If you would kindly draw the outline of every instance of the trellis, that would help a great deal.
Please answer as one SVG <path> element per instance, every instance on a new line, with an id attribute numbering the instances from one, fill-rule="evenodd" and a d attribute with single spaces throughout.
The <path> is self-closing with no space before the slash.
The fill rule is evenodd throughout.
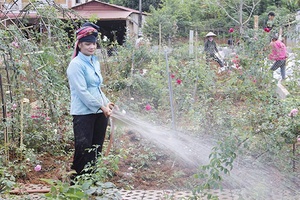
<path id="1" fill-rule="evenodd" d="M 9 46 L 15 41 L 14 45 L 18 45 L 17 33 L 22 36 L 22 39 L 27 40 L 38 40 L 30 29 L 35 28 L 27 24 L 29 20 L 35 19 L 34 26 L 39 28 L 38 31 L 43 35 L 47 35 L 47 39 L 52 41 L 51 34 L 51 28 L 55 24 L 49 24 L 50 16 L 47 20 L 47 16 L 43 16 L 42 6 L 52 6 L 60 15 L 62 20 L 67 20 L 72 23 L 73 26 L 77 28 L 77 24 L 75 19 L 80 19 L 80 17 L 70 10 L 63 8 L 51 1 L 35 2 L 30 2 L 22 9 L 15 13 L 15 7 L 17 4 L 18 0 L 11 0 L 8 5 L 5 0 L 1 6 L 0 15 L 1 15 L 0 24 L 5 32 L 5 37 L 1 39 L 5 45 L 1 45 L 0 50 L 0 56 L 1 60 L 0 67 L 0 77 L 1 107 L 2 111 L 1 113 L 3 128 L 3 134 L 5 157 L 5 162 L 8 162 L 10 158 L 9 148 L 13 145 L 20 147 L 23 145 L 23 109 L 24 103 L 27 103 L 27 99 L 19 99 L 15 95 L 20 88 L 21 84 L 20 77 L 20 72 L 17 67 L 13 55 L 14 49 Z M 7 108 L 8 104 L 12 104 L 16 101 L 20 103 L 20 112 L 18 113 L 20 117 L 19 127 L 17 128 L 12 124 L 7 123 L 9 118 L 14 118 L 14 110 L 8 110 Z M 41 52 L 32 50 L 28 52 L 22 52 L 22 56 L 24 56 L 29 65 L 32 61 L 32 58 Z M 34 69 L 30 69 L 29 73 L 29 81 L 35 81 L 34 73 Z M 32 92 L 34 88 L 27 88 L 27 90 L 22 92 Z M 32 13 L 36 13 L 34 17 L 32 17 Z M 2 138 L 2 132 L 0 136 Z M 18 137 L 18 140 L 14 139 Z"/>

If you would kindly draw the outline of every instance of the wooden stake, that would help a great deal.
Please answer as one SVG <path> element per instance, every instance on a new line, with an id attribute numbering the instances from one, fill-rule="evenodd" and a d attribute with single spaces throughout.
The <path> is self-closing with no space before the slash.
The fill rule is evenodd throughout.
<path id="1" fill-rule="evenodd" d="M 22 148 L 23 144 L 23 130 L 24 128 L 23 123 L 24 109 L 24 103 L 22 98 L 20 106 L 21 110 L 20 117 L 20 148 Z"/>

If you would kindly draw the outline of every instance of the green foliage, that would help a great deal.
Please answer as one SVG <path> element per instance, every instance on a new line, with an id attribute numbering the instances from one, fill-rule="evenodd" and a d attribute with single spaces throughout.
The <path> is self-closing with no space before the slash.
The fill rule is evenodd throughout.
<path id="1" fill-rule="evenodd" d="M 139 10 L 139 1 L 121 0 L 106 0 L 103 2 L 108 2 L 114 4 L 120 5 L 123 6 L 137 10 Z M 142 8 L 142 12 L 149 12 L 150 5 L 156 8 L 158 8 L 161 2 L 161 0 L 142 0 L 141 3 Z"/>
<path id="2" fill-rule="evenodd" d="M 158 152 L 153 152 L 152 149 L 148 148 L 149 147 L 144 146 L 143 151 L 138 155 L 134 155 L 133 157 L 137 164 L 138 165 L 132 165 L 132 167 L 136 168 L 138 170 L 143 168 L 147 168 L 149 166 L 149 162 L 157 160 L 156 155 L 157 157 Z M 130 150 L 129 151 L 130 153 Z"/>
<path id="3" fill-rule="evenodd" d="M 55 199 L 70 200 L 72 199 L 85 200 L 91 199 L 92 195 L 94 200 L 95 199 L 107 199 L 116 200 L 121 199 L 121 197 L 119 193 L 114 190 L 115 186 L 111 183 L 108 182 L 106 183 L 97 182 L 95 185 L 91 184 L 89 180 L 80 185 L 77 184 L 70 186 L 69 183 L 64 183 L 58 180 L 45 179 L 41 179 L 44 181 L 50 185 L 51 185 L 51 188 L 49 193 L 45 194 L 45 198 L 50 200 Z"/>
<path id="4" fill-rule="evenodd" d="M 298 0 L 290 1 L 292 0 L 282 0 L 283 7 L 284 6 L 286 6 L 289 10 L 293 12 L 297 12 L 299 9 L 300 5 L 300 1 Z"/>
<path id="5" fill-rule="evenodd" d="M 269 11 L 275 11 L 281 20 L 282 24 L 286 24 L 288 19 L 292 18 L 293 20 L 288 21 L 294 21 L 295 6 L 300 2 L 296 1 L 291 2 L 285 1 L 281 3 L 270 1 L 255 1 L 255 5 L 250 1 L 238 1 L 232 0 L 225 3 L 218 0 L 212 1 L 201 1 L 197 0 L 189 1 L 178 0 L 174 1 L 163 0 L 160 8 L 150 9 L 151 15 L 147 17 L 147 23 L 144 28 L 144 32 L 156 40 L 158 40 L 158 24 L 162 24 L 162 32 L 163 38 L 170 37 L 174 34 L 182 36 L 187 36 L 189 30 L 191 29 L 205 31 L 214 31 L 220 33 L 228 33 L 229 28 L 236 27 L 237 31 L 242 26 L 244 29 L 253 28 L 253 19 L 252 15 L 254 14 L 259 16 L 259 21 L 260 27 L 265 27 L 267 19 L 267 15 Z M 171 19 L 169 22 L 162 19 L 167 19 Z"/>
<path id="6" fill-rule="evenodd" d="M 51 191 L 45 195 L 47 199 L 90 199 L 92 195 L 96 199 L 110 199 L 114 200 L 121 199 L 120 194 L 115 190 L 116 188 L 114 184 L 106 181 L 111 178 L 118 169 L 119 159 L 120 161 L 120 155 L 108 155 L 107 157 L 101 156 L 97 157 L 96 163 L 88 163 L 83 170 L 83 174 L 76 177 L 73 184 L 70 187 L 70 183 L 66 182 L 62 182 L 58 180 L 41 179 L 51 185 Z M 91 149 L 92 152 L 96 149 Z"/>
<path id="7" fill-rule="evenodd" d="M 62 148 L 56 145 L 58 139 L 61 140 L 68 138 L 68 134 L 62 134 L 62 130 L 66 130 L 68 123 L 64 123 L 68 107 L 69 95 L 67 82 L 66 81 L 65 70 L 70 60 L 71 52 L 69 49 L 69 41 L 68 33 L 64 30 L 73 27 L 71 20 L 67 23 L 57 18 L 62 10 L 66 15 L 68 12 L 58 7 L 49 6 L 39 7 L 39 2 L 32 2 L 27 7 L 28 10 L 34 10 L 40 14 L 40 20 L 39 27 L 27 28 L 25 21 L 20 21 L 19 26 L 10 25 L 0 31 L 1 36 L 0 43 L 2 47 L 0 55 L 4 61 L 6 77 L 2 81 L 11 85 L 4 90 L 10 90 L 11 97 L 5 97 L 7 107 L 7 117 L 1 127 L 12 127 L 8 136 L 11 140 L 11 146 L 17 149 L 22 144 L 30 146 L 36 151 L 47 150 L 45 147 L 51 152 L 57 147 L 58 152 Z M 46 141 L 47 145 L 42 143 Z M 18 135 L 21 131 L 22 135 Z M 41 31 L 44 30 L 46 34 Z"/>
<path id="8" fill-rule="evenodd" d="M 16 183 L 15 182 L 15 177 L 7 171 L 7 169 L 3 167 L 1 167 L 0 170 L 0 194 L 7 192 L 12 188 L 14 187 Z"/>
<path id="9" fill-rule="evenodd" d="M 77 181 L 80 184 L 85 184 L 83 183 L 87 181 L 93 184 L 99 182 L 105 182 L 110 179 L 109 178 L 113 177 L 113 176 L 118 169 L 118 165 L 121 157 L 121 155 L 110 155 L 106 156 L 99 156 L 96 161 L 96 163 L 91 163 L 87 164 L 83 170 L 85 173 L 81 174 L 83 175 L 78 176 Z"/>
<path id="10" fill-rule="evenodd" d="M 220 9 L 217 7 L 211 7 L 212 4 L 208 4 L 201 1 L 196 0 L 192 1 L 186 1 L 178 0 L 174 1 L 164 0 L 162 3 L 161 8 L 156 8 L 150 7 L 150 11 L 151 15 L 147 17 L 147 22 L 143 28 L 145 33 L 152 38 L 157 41 L 159 40 L 159 27 L 161 24 L 161 35 L 163 40 L 167 41 L 177 36 L 186 36 L 189 32 L 190 29 L 211 30 L 220 27 L 220 20 L 216 14 L 216 9 Z"/>
<path id="11" fill-rule="evenodd" d="M 219 145 L 213 148 L 211 153 L 209 157 L 211 162 L 207 165 L 201 166 L 198 173 L 194 177 L 198 179 L 204 180 L 204 183 L 195 187 L 193 193 L 198 194 L 196 193 L 205 195 L 209 199 L 213 199 L 218 198 L 214 195 L 209 193 L 209 190 L 214 189 L 222 189 L 221 183 L 224 175 L 229 175 L 231 170 L 233 169 L 233 163 L 236 157 L 237 141 L 231 137 L 226 137 L 228 138 L 223 138 L 223 142 L 219 142 Z"/>
<path id="12" fill-rule="evenodd" d="M 292 144 L 297 142 L 297 137 L 299 137 L 300 135 L 300 118 L 298 112 L 298 110 L 299 104 L 292 102 L 291 103 L 289 98 L 287 101 L 283 102 L 283 104 L 286 109 L 283 110 L 283 114 L 279 117 L 277 123 L 278 125 L 275 131 L 275 134 L 281 135 L 284 139 L 285 143 Z M 290 111 L 286 110 L 290 107 Z"/>
<path id="13" fill-rule="evenodd" d="M 41 180 L 46 182 L 47 183 L 51 186 L 50 191 L 49 193 L 45 194 L 46 199 L 64 199 L 62 200 L 76 199 L 81 200 L 81 199 L 85 200 L 89 199 L 88 196 L 89 195 L 85 193 L 83 189 L 80 185 L 76 185 L 70 186 L 69 183 L 64 183 L 58 180 L 45 179 L 41 179 Z"/>
<path id="14" fill-rule="evenodd" d="M 207 189 L 220 188 L 223 177 L 229 175 L 236 157 L 247 153 L 254 157 L 277 165 L 283 169 L 291 157 L 287 146 L 294 143 L 299 134 L 299 114 L 292 117 L 287 116 L 292 109 L 299 109 L 298 84 L 299 72 L 295 70 L 293 79 L 285 84 L 292 95 L 284 100 L 278 99 L 275 90 L 276 84 L 269 70 L 270 64 L 266 59 L 268 54 L 269 34 L 261 30 L 248 30 L 241 36 L 240 45 L 235 47 L 236 53 L 228 56 L 225 60 L 230 66 L 235 65 L 238 69 L 231 69 L 219 74 L 213 64 L 206 65 L 203 53 L 199 50 L 203 44 L 199 43 L 194 54 L 189 54 L 189 45 L 184 41 L 177 40 L 178 33 L 184 37 L 190 28 L 198 28 L 202 30 L 222 28 L 227 30 L 227 26 L 232 25 L 223 15 L 217 12 L 220 8 L 208 1 L 174 1 L 164 0 L 161 9 L 151 8 L 151 14 L 143 31 L 151 37 L 153 46 L 158 41 L 159 25 L 161 23 L 163 43 L 172 42 L 168 54 L 166 49 L 147 45 L 136 48 L 133 38 L 126 38 L 125 46 L 116 46 L 118 53 L 101 63 L 108 65 L 104 77 L 109 96 L 126 109 L 142 113 L 144 117 L 161 125 L 168 126 L 171 118 L 168 79 L 171 75 L 171 88 L 177 125 L 184 130 L 191 130 L 197 137 L 204 135 L 216 136 L 221 139 L 210 155 L 210 163 L 201 167 L 195 177 L 202 180 L 204 184 L 195 186 L 195 193 L 201 193 Z M 66 30 L 73 28 L 73 23 L 65 23 L 53 17 L 59 14 L 52 8 L 37 10 L 41 16 L 41 21 L 44 26 L 37 29 L 20 29 L 12 25 L 0 30 L 1 57 L 6 68 L 13 69 L 9 75 L 11 88 L 7 87 L 5 91 L 11 91 L 12 96 L 6 95 L 7 118 L 1 123 L 1 130 L 6 133 L 1 134 L 1 163 L 18 177 L 24 176 L 28 166 L 24 161 L 29 157 L 32 163 L 37 163 L 36 154 L 45 152 L 62 153 L 72 139 L 72 129 L 70 117 L 68 114 L 69 94 L 65 73 L 67 65 L 70 60 L 71 52 Z M 50 193 L 45 196 L 50 199 L 87 199 L 92 195 L 99 197 L 113 196 L 114 200 L 120 197 L 113 192 L 114 185 L 107 181 L 116 174 L 122 154 L 100 157 L 95 164 L 87 166 L 85 171 L 90 172 L 80 176 L 74 186 L 59 181 L 45 180 L 52 186 Z M 155 160 L 158 155 L 147 148 L 144 152 L 134 157 L 139 161 L 138 169 L 147 166 L 149 160 Z M 1 191 L 10 189 L 14 181 L 12 176 L 3 169 L 1 181 Z M 51 38 L 37 30 L 51 26 Z M 8 152 L 15 156 L 16 162 L 7 162 Z M 152 106 L 152 110 L 148 112 L 143 111 L 148 103 Z M 9 141 L 5 143 L 4 134 L 8 134 Z M 282 16 L 286 16 L 287 10 L 279 8 L 283 11 Z M 167 59 L 169 71 L 165 71 Z M 273 7 L 261 9 L 266 12 Z M 214 198 L 211 194 L 207 193 L 208 198 Z M 23 144 L 18 143 L 22 138 Z M 287 18 L 284 22 L 290 22 Z"/>
<path id="15" fill-rule="evenodd" d="M 176 16 L 172 15 L 172 13 L 159 9 L 157 10 L 152 7 L 150 7 L 151 12 L 151 16 L 147 17 L 147 22 L 143 28 L 143 33 L 152 38 L 152 42 L 155 44 L 159 42 L 159 36 L 161 30 L 161 36 L 164 43 L 170 38 L 174 37 L 176 33 L 177 29 L 177 23 Z"/>

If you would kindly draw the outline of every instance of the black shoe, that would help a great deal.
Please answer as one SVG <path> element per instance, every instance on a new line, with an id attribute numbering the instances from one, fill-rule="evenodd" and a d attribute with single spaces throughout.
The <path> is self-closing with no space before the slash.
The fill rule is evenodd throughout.
<path id="1" fill-rule="evenodd" d="M 76 177 L 79 175 L 74 171 L 71 171 L 70 174 L 69 178 L 70 180 L 70 186 L 75 185 L 76 181 Z"/>

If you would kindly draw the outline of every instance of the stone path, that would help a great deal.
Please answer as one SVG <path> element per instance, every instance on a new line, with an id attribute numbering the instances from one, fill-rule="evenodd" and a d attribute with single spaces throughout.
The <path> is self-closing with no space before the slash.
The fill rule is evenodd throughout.
<path id="1" fill-rule="evenodd" d="M 159 190 L 117 190 L 121 195 L 123 200 L 182 200 L 186 200 L 193 196 L 192 192 L 188 191 Z M 9 198 L 0 198 L 0 200 L 22 200 L 26 199 L 31 200 L 45 200 L 44 194 L 50 190 L 50 187 L 39 184 L 26 184 L 20 188 L 12 190 L 11 193 L 16 195 L 10 195 Z M 223 190 L 212 190 L 208 193 L 218 197 L 219 200 L 254 200 L 251 198 L 242 190 L 231 190 L 225 189 Z M 289 192 L 283 192 L 279 195 L 274 195 L 267 199 L 269 200 L 299 200 L 299 196 L 294 196 Z M 201 200 L 207 200 L 207 198 L 201 198 Z"/>
<path id="2" fill-rule="evenodd" d="M 130 191 L 122 190 L 120 192 L 122 196 L 122 200 L 160 200 L 164 199 L 181 200 L 186 199 L 186 200 L 193 196 L 192 192 L 179 191 L 179 192 L 167 190 L 134 190 Z M 232 191 L 228 190 L 218 191 L 220 190 L 214 190 L 211 192 L 221 200 L 238 200 L 239 196 L 233 194 Z M 203 198 L 203 200 L 205 199 L 207 198 Z"/>
<path id="3" fill-rule="evenodd" d="M 118 190 L 122 197 L 122 200 L 161 200 L 165 199 L 180 200 L 187 199 L 193 196 L 192 192 L 183 191 L 161 190 Z M 20 188 L 14 189 L 10 192 L 11 194 L 9 200 L 14 200 L 12 199 L 19 200 L 23 199 L 38 200 L 42 200 L 46 199 L 42 196 L 46 193 L 50 191 L 50 187 L 39 184 L 24 184 Z M 238 200 L 239 198 L 238 196 L 233 194 L 232 190 L 211 190 L 211 194 L 218 196 L 220 200 Z M 3 198 L 0 197 L 0 200 L 8 200 Z"/>

